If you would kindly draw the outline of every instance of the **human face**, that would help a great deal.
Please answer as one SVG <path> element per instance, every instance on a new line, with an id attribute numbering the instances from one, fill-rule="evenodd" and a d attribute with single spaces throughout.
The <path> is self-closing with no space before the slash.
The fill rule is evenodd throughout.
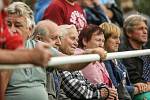
<path id="1" fill-rule="evenodd" d="M 148 41 L 148 28 L 146 24 L 144 23 L 146 22 L 139 22 L 139 24 L 137 26 L 133 27 L 133 31 L 129 33 L 128 32 L 128 36 L 131 41 L 136 43 L 142 45 Z"/>
<path id="2" fill-rule="evenodd" d="M 59 36 L 59 31 L 57 31 L 53 33 L 49 33 L 46 37 L 46 41 L 51 44 L 52 47 L 59 48 L 61 44 L 61 42 Z"/>
<path id="3" fill-rule="evenodd" d="M 18 16 L 15 14 L 10 14 L 12 15 L 8 15 L 7 21 L 8 27 L 12 35 L 16 33 L 18 33 L 22 36 L 24 41 L 28 38 L 31 33 L 31 28 L 28 27 L 30 26 L 28 26 L 26 18 L 23 16 Z"/>
<path id="4" fill-rule="evenodd" d="M 85 43 L 85 48 L 88 49 L 89 48 L 93 48 L 102 47 L 103 49 L 105 39 L 104 36 L 103 32 L 102 34 L 97 34 L 97 32 L 94 32 L 90 40 L 88 41 L 83 41 L 85 42 L 84 45 Z"/>
<path id="5" fill-rule="evenodd" d="M 63 36 L 65 37 L 61 39 L 61 43 L 62 43 L 60 47 L 60 50 L 64 53 L 70 55 L 74 54 L 76 47 L 77 49 L 78 44 L 77 40 L 78 42 L 78 33 L 76 32 L 72 33 L 69 33 L 65 35 L 67 36 Z"/>
<path id="6" fill-rule="evenodd" d="M 113 34 L 106 40 L 105 41 L 105 49 L 109 52 L 117 52 L 119 47 L 120 41 L 120 34 Z"/>

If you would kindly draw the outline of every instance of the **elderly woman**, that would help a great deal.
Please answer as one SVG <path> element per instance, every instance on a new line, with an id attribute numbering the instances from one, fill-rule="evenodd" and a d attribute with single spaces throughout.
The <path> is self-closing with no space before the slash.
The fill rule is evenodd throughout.
<path id="1" fill-rule="evenodd" d="M 122 84 L 126 86 L 124 89 L 125 91 L 127 88 L 126 94 L 130 93 L 131 95 L 136 94 L 137 94 L 137 88 L 131 85 L 131 84 L 128 78 L 127 72 L 125 67 L 121 62 L 116 59 L 111 60 L 105 61 L 105 65 L 112 81 L 116 88 L 118 88 L 118 92 L 119 96 L 119 99 L 129 99 L 131 100 L 131 97 L 128 95 L 128 97 L 123 96 L 119 95 L 121 94 L 119 91 L 120 90 L 121 90 L 121 88 L 119 89 L 119 88 Z M 118 50 L 118 49 L 120 42 L 120 38 L 119 40 L 121 32 L 121 31 L 119 27 L 114 24 L 110 23 L 106 23 L 106 22 L 100 25 L 100 26 L 104 31 L 105 41 L 105 45 L 104 43 L 105 50 L 107 50 L 109 52 L 117 52 Z"/>
<path id="2" fill-rule="evenodd" d="M 83 74 L 86 79 L 87 79 L 91 82 L 95 84 L 100 83 L 106 84 L 109 88 L 110 94 L 110 99 L 114 99 L 115 96 L 117 99 L 117 93 L 113 98 L 112 93 L 115 93 L 115 90 L 111 80 L 107 71 L 103 62 L 97 61 L 92 63 L 91 63 L 85 67 L 82 71 Z M 99 47 L 103 48 L 104 47 L 104 43 L 105 39 L 104 37 L 103 30 L 96 25 L 93 25 L 91 24 L 89 25 L 82 30 L 79 36 L 79 42 L 78 40 L 79 45 L 78 46 L 79 48 L 84 50 L 87 49 L 95 48 Z"/>

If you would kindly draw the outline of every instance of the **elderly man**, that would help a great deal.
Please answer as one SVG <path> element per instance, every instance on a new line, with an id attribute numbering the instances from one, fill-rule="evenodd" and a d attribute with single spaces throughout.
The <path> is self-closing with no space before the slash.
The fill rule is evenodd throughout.
<path id="1" fill-rule="evenodd" d="M 131 15 L 125 19 L 124 26 L 124 30 L 126 39 L 122 48 L 121 49 L 125 51 L 130 50 L 141 50 L 147 48 L 144 46 L 147 41 L 148 41 L 148 31 L 147 22 L 146 18 L 145 18 L 141 15 Z M 148 87 L 150 86 L 146 84 L 149 84 L 150 80 L 150 56 L 139 56 L 141 57 L 137 57 L 125 59 L 123 61 L 124 65 L 127 67 L 127 71 L 128 71 L 131 82 L 136 85 L 138 84 L 139 90 L 141 92 L 145 91 L 150 91 L 150 90 Z M 139 84 L 140 82 L 140 86 Z"/>
<path id="2" fill-rule="evenodd" d="M 2 50 L 0 49 L 0 63 L 12 63 L 10 64 L 17 63 L 33 63 L 39 65 L 44 65 L 48 63 L 46 62 L 47 56 L 46 58 L 45 54 L 48 55 L 50 54 L 44 49 L 45 47 L 45 43 L 44 46 L 39 46 L 36 48 L 32 50 L 26 49 L 18 50 L 14 51 Z M 22 40 L 21 36 L 20 36 L 16 34 L 11 34 L 9 33 L 7 25 L 5 23 L 5 19 L 6 15 L 4 9 L 3 9 L 6 5 L 7 7 L 8 0 L 5 0 L 3 4 L 3 0 L 0 0 L 0 48 L 4 49 L 15 49 L 21 45 L 22 45 Z M 41 56 L 37 56 L 37 54 L 42 54 Z M 29 60 L 29 56 L 30 54 L 31 58 Z M 22 57 L 22 56 L 24 56 L 23 60 Z M 38 60 L 41 59 L 42 59 L 43 57 L 43 60 Z M 15 44 L 12 44 L 13 43 Z"/>
<path id="3" fill-rule="evenodd" d="M 17 69 L 12 71 L 12 74 L 9 80 L 9 82 L 6 90 L 5 95 L 6 100 L 48 100 L 48 96 L 46 90 L 45 91 L 46 77 L 45 70 L 44 68 L 36 67 L 38 68 L 33 68 L 27 69 L 29 68 L 23 69 Z M 14 2 L 8 6 L 7 12 L 8 14 L 7 21 L 8 27 L 12 35 L 13 34 L 19 34 L 23 39 L 23 46 L 29 48 L 33 48 L 33 47 L 30 42 L 29 44 L 27 41 L 28 38 L 31 34 L 33 30 L 34 26 L 34 22 L 33 13 L 31 9 L 25 4 L 21 2 Z M 37 91 L 39 92 L 34 92 Z"/>
<path id="4" fill-rule="evenodd" d="M 49 46 L 47 45 L 38 45 L 36 48 L 32 49 L 22 49 L 13 51 L 7 50 L 2 50 L 5 49 L 15 49 L 20 45 L 22 45 L 22 40 L 19 35 L 15 34 L 15 35 L 9 33 L 7 26 L 4 22 L 5 22 L 5 17 L 6 19 L 4 8 L 5 4 L 4 3 L 3 5 L 3 0 L 0 0 L 0 48 L 3 48 L 1 49 L 0 50 L 0 63 L 3 64 L 9 63 L 10 64 L 30 63 L 37 64 L 35 65 L 40 65 L 44 66 L 47 65 L 50 57 L 50 52 L 47 52 L 49 51 L 45 49 Z M 5 89 L 6 89 L 9 78 L 11 74 L 10 72 L 12 71 L 8 70 L 0 70 L 0 100 L 4 100 Z M 4 2 L 8 3 L 7 2 L 7 0 L 4 0 Z"/>

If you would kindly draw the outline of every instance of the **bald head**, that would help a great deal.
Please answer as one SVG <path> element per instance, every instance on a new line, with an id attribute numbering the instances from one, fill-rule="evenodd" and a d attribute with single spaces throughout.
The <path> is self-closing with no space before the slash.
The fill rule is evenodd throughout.
<path id="1" fill-rule="evenodd" d="M 38 22 L 37 26 L 35 28 L 34 35 L 33 33 L 34 36 L 38 34 L 41 35 L 52 34 L 58 31 L 58 25 L 55 23 L 49 20 L 45 20 Z"/>
<path id="2" fill-rule="evenodd" d="M 57 28 L 59 28 L 57 24 L 49 20 L 42 20 L 44 21 L 40 21 L 35 28 L 35 30 L 32 37 L 33 39 L 40 40 L 41 41 L 50 43 L 52 46 L 57 47 L 61 44 L 59 38 L 59 29 Z"/>

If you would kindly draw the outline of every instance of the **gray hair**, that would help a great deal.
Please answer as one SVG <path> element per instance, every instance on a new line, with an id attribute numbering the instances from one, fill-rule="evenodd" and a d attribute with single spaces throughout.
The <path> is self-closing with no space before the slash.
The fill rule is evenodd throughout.
<path id="1" fill-rule="evenodd" d="M 133 15 L 131 15 L 126 18 L 124 22 L 124 26 L 123 26 L 125 33 L 128 32 L 132 32 L 135 26 L 139 25 L 140 22 L 144 22 L 147 26 L 147 20 L 144 16 L 137 14 Z"/>
<path id="2" fill-rule="evenodd" d="M 65 24 L 67 25 L 60 25 L 59 27 L 60 33 L 59 37 L 60 35 L 60 38 L 64 38 L 67 34 L 69 34 L 73 32 L 77 32 L 77 30 L 75 26 L 76 25 L 69 25 Z"/>
<path id="3" fill-rule="evenodd" d="M 11 14 L 16 14 L 18 16 L 25 16 L 27 20 L 28 27 L 34 27 L 35 25 L 34 17 L 33 12 L 29 6 L 22 2 L 13 2 L 13 3 L 9 5 L 7 9 L 8 15 Z"/>

